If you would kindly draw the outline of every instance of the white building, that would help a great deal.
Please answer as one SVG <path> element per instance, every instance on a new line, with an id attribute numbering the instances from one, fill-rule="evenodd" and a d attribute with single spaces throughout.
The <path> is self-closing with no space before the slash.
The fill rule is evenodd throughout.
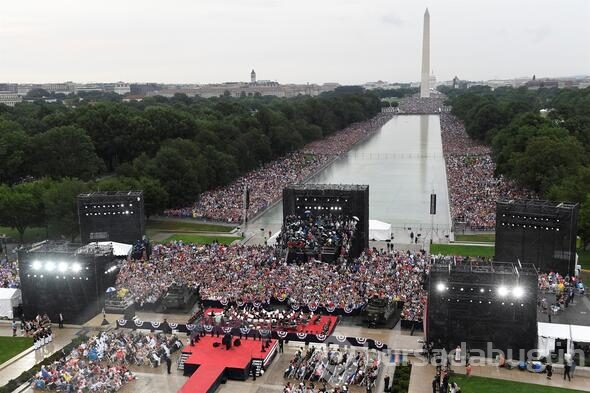
<path id="1" fill-rule="evenodd" d="M 22 102 L 22 99 L 17 93 L 13 92 L 0 92 L 0 105 L 2 104 L 13 107 L 14 106 L 18 103 Z"/>
<path id="2" fill-rule="evenodd" d="M 118 82 L 114 84 L 114 86 L 113 90 L 116 94 L 123 95 L 129 94 L 131 91 L 130 86 L 128 83 L 122 82 Z"/>

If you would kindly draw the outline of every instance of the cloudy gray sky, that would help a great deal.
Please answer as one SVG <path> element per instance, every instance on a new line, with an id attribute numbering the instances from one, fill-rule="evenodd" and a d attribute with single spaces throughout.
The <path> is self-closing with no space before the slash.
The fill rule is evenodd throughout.
<path id="1" fill-rule="evenodd" d="M 250 69 L 255 68 L 259 79 L 272 79 L 281 82 L 323 82 L 360 83 L 377 80 L 400 81 L 418 81 L 419 77 L 423 10 L 428 6 L 431 14 L 431 65 L 439 81 L 457 76 L 471 80 L 528 76 L 560 76 L 590 74 L 590 0 L 227 0 L 17 0 L 3 3 L 0 9 L 0 81 L 39 82 L 72 80 L 82 82 L 123 80 L 130 81 L 178 82 L 197 83 L 248 80 Z"/>

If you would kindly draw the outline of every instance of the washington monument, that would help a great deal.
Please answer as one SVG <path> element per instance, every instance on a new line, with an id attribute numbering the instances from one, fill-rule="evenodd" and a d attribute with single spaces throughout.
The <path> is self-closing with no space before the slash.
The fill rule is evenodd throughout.
<path id="1" fill-rule="evenodd" d="M 430 18 L 429 13 L 427 8 L 424 14 L 423 31 L 422 56 L 421 82 L 420 95 L 421 98 L 428 98 L 430 95 L 429 77 L 430 69 Z"/>

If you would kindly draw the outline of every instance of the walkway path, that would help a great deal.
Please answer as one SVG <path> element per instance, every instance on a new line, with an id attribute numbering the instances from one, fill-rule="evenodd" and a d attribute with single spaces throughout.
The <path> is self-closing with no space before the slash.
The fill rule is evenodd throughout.
<path id="1" fill-rule="evenodd" d="M 1 370 L 0 371 L 0 386 L 3 386 L 11 380 L 17 377 L 23 372 L 28 370 L 36 364 L 40 362 L 47 357 L 60 350 L 64 346 L 72 341 L 79 329 L 66 328 L 62 329 L 53 329 L 54 335 L 54 339 L 51 343 L 36 351 L 32 349 L 27 351 L 27 354 Z M 8 335 L 12 336 L 12 333 L 10 329 L 5 327 L 0 327 L 0 335 L 6 336 Z"/>

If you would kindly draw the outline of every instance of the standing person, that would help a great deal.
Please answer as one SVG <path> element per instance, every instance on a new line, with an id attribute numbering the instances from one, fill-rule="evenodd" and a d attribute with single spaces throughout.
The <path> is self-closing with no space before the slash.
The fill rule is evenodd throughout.
<path id="1" fill-rule="evenodd" d="M 11 324 L 13 335 L 13 337 L 16 337 L 17 335 L 17 324 L 15 320 L 13 319 Z"/>
<path id="2" fill-rule="evenodd" d="M 171 374 L 171 366 L 172 362 L 171 361 L 170 356 L 166 356 L 167 373 L 170 374 Z"/>
<path id="3" fill-rule="evenodd" d="M 387 374 L 384 378 L 384 391 L 387 392 L 389 391 L 390 376 L 388 375 Z"/>
<path id="4" fill-rule="evenodd" d="M 283 350 L 284 342 L 283 338 L 279 337 L 278 341 L 279 347 L 279 353 L 283 353 Z"/>
<path id="5" fill-rule="evenodd" d="M 571 376 L 573 379 L 574 375 L 574 374 L 576 366 L 575 359 L 572 358 L 571 363 Z"/>
<path id="6" fill-rule="evenodd" d="M 568 381 L 571 381 L 571 374 L 570 376 L 571 365 L 569 361 L 569 360 L 566 359 L 564 362 L 564 379 L 565 381 L 567 375 Z"/>
<path id="7" fill-rule="evenodd" d="M 552 365 L 553 364 L 549 363 L 546 365 L 547 379 L 551 380 L 553 372 L 552 369 Z"/>
<path id="8" fill-rule="evenodd" d="M 412 230 L 410 234 L 411 242 L 412 243 L 414 239 L 414 234 Z"/>
<path id="9" fill-rule="evenodd" d="M 472 368 L 472 366 L 468 363 L 466 366 L 466 376 L 469 377 L 471 376 Z"/>
<path id="10" fill-rule="evenodd" d="M 455 350 L 455 362 L 461 362 L 461 348 L 459 344 Z"/>
<path id="11" fill-rule="evenodd" d="M 63 328 L 63 319 L 64 321 L 62 313 L 60 312 L 58 317 L 59 327 L 59 328 Z"/>

